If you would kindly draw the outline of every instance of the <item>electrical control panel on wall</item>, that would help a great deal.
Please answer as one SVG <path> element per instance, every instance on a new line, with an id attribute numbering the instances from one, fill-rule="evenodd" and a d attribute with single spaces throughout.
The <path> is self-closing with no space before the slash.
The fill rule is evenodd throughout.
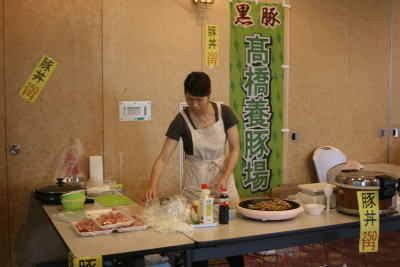
<path id="1" fill-rule="evenodd" d="M 151 120 L 151 101 L 120 101 L 119 104 L 120 105 L 119 110 L 120 121 L 147 121 Z"/>

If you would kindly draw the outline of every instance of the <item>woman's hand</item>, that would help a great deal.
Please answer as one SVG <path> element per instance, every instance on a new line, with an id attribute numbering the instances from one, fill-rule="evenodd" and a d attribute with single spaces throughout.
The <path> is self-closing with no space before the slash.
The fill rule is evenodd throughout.
<path id="1" fill-rule="evenodd" d="M 239 137 L 238 130 L 236 125 L 235 125 L 230 128 L 227 131 L 228 140 L 230 151 L 225 167 L 225 170 L 223 176 L 218 184 L 217 183 L 216 192 L 219 194 L 215 197 L 220 197 L 220 190 L 223 189 L 228 189 L 227 187 L 227 183 L 229 178 L 233 171 L 236 165 L 238 160 L 240 147 L 239 142 Z"/>
<path id="2" fill-rule="evenodd" d="M 142 198 L 143 201 L 153 200 L 156 196 L 157 192 L 156 188 L 159 180 L 161 176 L 165 169 L 166 165 L 168 162 L 178 143 L 178 141 L 172 139 L 168 137 L 167 137 L 164 143 L 164 145 L 160 154 L 154 163 L 150 179 L 150 184 L 148 188 Z"/>
<path id="3" fill-rule="evenodd" d="M 142 198 L 142 201 L 145 202 L 153 199 L 156 198 L 157 192 L 155 188 L 148 188 Z"/>
<path id="4" fill-rule="evenodd" d="M 220 196 L 222 188 L 223 189 L 227 189 L 227 182 L 228 178 L 222 178 L 219 182 L 216 187 L 216 191 L 217 195 L 214 197 L 217 198 Z"/>

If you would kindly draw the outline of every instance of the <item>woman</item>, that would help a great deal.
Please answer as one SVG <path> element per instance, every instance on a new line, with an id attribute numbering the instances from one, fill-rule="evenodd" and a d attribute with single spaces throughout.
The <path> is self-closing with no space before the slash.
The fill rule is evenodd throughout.
<path id="1" fill-rule="evenodd" d="M 150 184 L 142 200 L 149 200 L 155 198 L 157 193 L 156 186 L 171 156 L 182 137 L 185 152 L 187 156 L 184 167 L 183 188 L 191 188 L 199 192 L 203 183 L 207 183 L 211 193 L 215 195 L 223 188 L 227 188 L 230 199 L 230 206 L 234 207 L 240 202 L 232 173 L 237 163 L 239 154 L 239 140 L 237 126 L 238 121 L 231 109 L 227 106 L 209 102 L 210 95 L 212 90 L 210 79 L 207 74 L 200 72 L 194 72 L 189 74 L 184 83 L 185 93 L 188 108 L 178 114 L 170 125 L 166 134 L 167 137 L 161 152 L 154 164 L 151 175 Z M 226 158 L 226 140 L 228 140 L 230 153 Z"/>
<path id="2" fill-rule="evenodd" d="M 185 152 L 187 156 L 184 164 L 183 185 L 184 190 L 190 188 L 196 191 L 196 197 L 199 198 L 199 194 L 202 184 L 206 183 L 211 191 L 212 195 L 218 195 L 221 189 L 227 188 L 229 196 L 229 202 L 230 206 L 235 207 L 239 202 L 239 198 L 232 173 L 237 163 L 239 155 L 239 138 L 237 126 L 238 121 L 233 112 L 228 106 L 215 103 L 209 102 L 211 91 L 211 81 L 207 74 L 200 72 L 192 72 L 185 80 L 184 85 L 185 95 L 188 106 L 188 108 L 180 112 L 171 123 L 166 134 L 167 137 L 161 152 L 153 166 L 149 187 L 143 197 L 143 200 L 150 200 L 156 197 L 157 192 L 156 188 L 159 180 L 165 169 L 166 165 L 179 142 L 182 137 Z M 243 260 L 243 256 L 227 257 L 230 266 L 244 266 Z M 226 141 L 228 141 L 230 154 L 226 157 Z M 190 190 L 185 190 L 185 192 L 190 192 Z"/>

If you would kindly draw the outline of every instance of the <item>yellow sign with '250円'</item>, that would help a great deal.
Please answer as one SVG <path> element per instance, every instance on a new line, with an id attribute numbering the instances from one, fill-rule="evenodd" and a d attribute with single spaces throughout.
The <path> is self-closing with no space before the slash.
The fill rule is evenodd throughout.
<path id="1" fill-rule="evenodd" d="M 44 55 L 39 62 L 30 76 L 21 90 L 19 94 L 22 97 L 32 103 L 34 103 L 36 99 L 45 85 L 55 69 L 57 67 L 58 63 L 53 60 L 45 55 Z"/>
<path id="2" fill-rule="evenodd" d="M 206 25 L 206 37 L 205 35 L 206 41 L 205 47 L 206 55 L 206 66 L 209 67 L 218 67 L 220 59 L 219 58 L 219 26 L 217 25 Z"/>
<path id="3" fill-rule="evenodd" d="M 380 220 L 379 213 L 379 191 L 357 191 L 357 195 L 359 211 L 360 219 L 360 230 L 359 251 L 360 253 L 371 252 L 378 252 L 379 230 L 379 224 Z"/>

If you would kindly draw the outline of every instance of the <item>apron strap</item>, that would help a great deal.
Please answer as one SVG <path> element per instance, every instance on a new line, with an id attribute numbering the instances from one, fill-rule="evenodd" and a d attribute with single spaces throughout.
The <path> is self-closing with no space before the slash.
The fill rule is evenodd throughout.
<path id="1" fill-rule="evenodd" d="M 225 170 L 225 165 L 223 163 L 225 162 L 223 162 L 212 160 L 209 164 L 209 171 L 213 171 L 211 170 L 214 169 L 216 167 L 218 167 L 223 173 Z"/>
<path id="2" fill-rule="evenodd" d="M 194 130 L 193 126 L 188 117 L 184 111 L 183 109 L 181 112 L 180 110 L 180 112 L 188 126 L 190 130 Z M 216 103 L 217 105 L 218 115 L 218 119 L 221 120 L 222 120 L 222 112 L 221 105 L 220 103 Z M 211 102 L 210 102 L 211 104 L 213 103 Z"/>
<path id="3" fill-rule="evenodd" d="M 223 155 L 220 157 L 216 159 L 206 160 L 195 157 L 192 155 L 187 155 L 187 160 L 189 160 L 193 162 L 196 162 L 204 164 L 208 164 L 208 170 L 211 171 L 215 168 L 218 167 L 221 171 L 225 171 L 225 164 L 224 166 L 225 159 L 225 155 Z"/>
<path id="4" fill-rule="evenodd" d="M 194 129 L 192 125 L 193 124 L 191 124 L 189 119 L 183 109 L 181 112 L 180 112 L 188 126 L 191 131 L 194 130 Z"/>
<path id="5" fill-rule="evenodd" d="M 218 115 L 218 119 L 221 120 L 222 120 L 222 113 L 221 104 L 220 103 L 216 103 L 217 105 Z"/>

